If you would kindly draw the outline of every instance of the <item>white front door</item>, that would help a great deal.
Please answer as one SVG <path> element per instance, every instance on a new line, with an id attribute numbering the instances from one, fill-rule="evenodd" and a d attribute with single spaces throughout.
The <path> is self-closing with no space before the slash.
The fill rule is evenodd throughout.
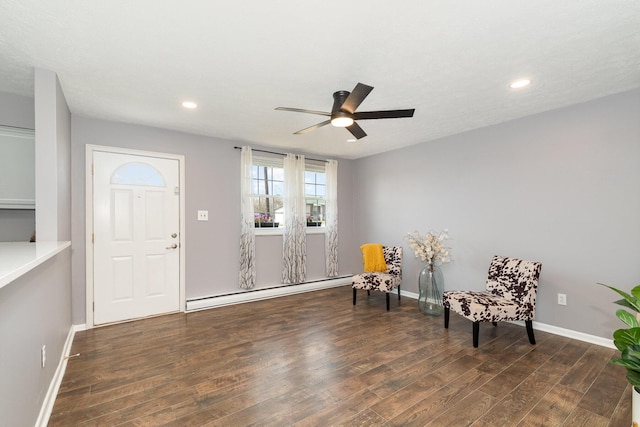
<path id="1" fill-rule="evenodd" d="M 93 204 L 94 264 L 93 268 L 94 306 L 93 323 L 97 325 L 178 311 L 180 303 L 180 223 L 179 160 L 173 159 L 97 151 L 93 151 Z"/>

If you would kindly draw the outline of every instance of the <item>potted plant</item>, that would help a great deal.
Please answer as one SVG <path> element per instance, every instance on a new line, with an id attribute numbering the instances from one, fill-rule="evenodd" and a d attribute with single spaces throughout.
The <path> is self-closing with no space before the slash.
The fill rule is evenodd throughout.
<path id="1" fill-rule="evenodd" d="M 316 221 L 312 215 L 308 214 L 306 216 L 306 225 L 309 227 L 317 227 L 321 225 L 321 223 L 320 221 Z"/>
<path id="2" fill-rule="evenodd" d="M 260 213 L 255 213 L 254 216 L 254 223 L 255 227 L 259 228 L 263 228 L 267 227 L 272 228 L 276 228 L 280 225 L 278 224 L 280 223 L 274 222 L 272 217 L 266 214 Z"/>
<path id="3" fill-rule="evenodd" d="M 625 367 L 627 371 L 626 377 L 632 388 L 632 419 L 633 425 L 640 425 L 640 311 L 640 285 L 633 288 L 629 294 L 614 287 L 599 283 L 599 285 L 607 287 L 620 295 L 624 298 L 614 302 L 630 310 L 636 314 L 634 315 L 623 309 L 617 309 L 616 316 L 629 327 L 616 330 L 613 334 L 613 340 L 614 344 L 621 353 L 619 358 L 612 359 L 611 363 Z"/>

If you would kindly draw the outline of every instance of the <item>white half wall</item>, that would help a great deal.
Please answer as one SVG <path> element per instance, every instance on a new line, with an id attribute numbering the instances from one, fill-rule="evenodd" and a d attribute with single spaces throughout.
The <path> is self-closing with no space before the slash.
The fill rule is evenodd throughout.
<path id="1" fill-rule="evenodd" d="M 35 93 L 36 153 L 35 157 L 36 167 L 36 237 L 38 241 L 69 241 L 71 237 L 71 114 L 68 107 L 57 76 L 55 72 L 36 68 L 34 77 Z"/>

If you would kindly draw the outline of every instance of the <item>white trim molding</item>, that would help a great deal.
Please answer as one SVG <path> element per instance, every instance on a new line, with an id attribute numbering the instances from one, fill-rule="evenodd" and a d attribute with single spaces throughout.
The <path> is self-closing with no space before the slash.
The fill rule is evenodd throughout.
<path id="1" fill-rule="evenodd" d="M 36 427 L 46 427 L 50 418 L 59 389 L 66 370 L 67 363 L 75 334 L 77 330 L 76 326 L 72 325 L 70 329 L 61 353 L 61 357 L 44 399 L 41 409 L 35 424 Z"/>
<path id="2" fill-rule="evenodd" d="M 244 292 L 187 300 L 187 312 L 206 309 L 223 306 L 249 302 L 306 292 L 342 286 L 352 283 L 352 275 L 337 278 L 307 282 L 299 284 L 289 285 L 285 285 L 263 289 L 251 290 Z"/>
<path id="3" fill-rule="evenodd" d="M 604 338 L 584 333 L 562 328 L 534 321 L 532 323 L 534 329 L 578 340 L 614 349 L 616 349 L 612 339 Z M 525 326 L 523 322 L 521 326 Z"/>

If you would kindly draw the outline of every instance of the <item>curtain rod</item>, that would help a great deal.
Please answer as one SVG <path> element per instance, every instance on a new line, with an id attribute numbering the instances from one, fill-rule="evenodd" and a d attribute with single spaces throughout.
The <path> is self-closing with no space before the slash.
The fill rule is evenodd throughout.
<path id="1" fill-rule="evenodd" d="M 286 154 L 277 152 L 269 151 L 265 150 L 255 149 L 250 149 L 253 151 L 272 154 L 286 156 Z M 309 158 L 306 157 L 304 158 L 313 161 L 323 162 L 327 163 L 329 161 L 328 160 Z M 234 149 L 242 149 L 242 147 L 234 146 Z"/>

